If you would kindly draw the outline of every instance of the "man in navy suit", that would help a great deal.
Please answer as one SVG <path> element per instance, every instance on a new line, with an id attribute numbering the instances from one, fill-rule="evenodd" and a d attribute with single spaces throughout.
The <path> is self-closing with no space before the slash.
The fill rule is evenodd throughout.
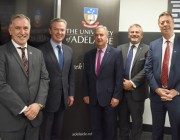
<path id="1" fill-rule="evenodd" d="M 150 46 L 147 59 L 145 66 L 145 70 L 146 74 L 151 90 L 150 98 L 151 102 L 152 121 L 153 125 L 152 136 L 153 140 L 163 140 L 163 132 L 165 120 L 166 112 L 168 112 L 170 124 L 171 124 L 171 128 L 172 140 L 180 140 L 180 135 L 179 137 L 180 129 L 180 98 L 179 94 L 180 90 L 180 67 L 179 63 L 180 57 L 180 38 L 174 34 L 174 22 L 171 13 L 167 12 L 163 12 L 159 17 L 158 22 L 162 37 L 150 43 Z"/>
<path id="2" fill-rule="evenodd" d="M 62 43 L 62 42 L 65 37 L 67 25 L 67 23 L 64 19 L 56 18 L 52 20 L 51 21 L 49 31 L 51 37 L 50 41 L 43 45 L 38 48 L 43 52 L 46 66 L 49 73 L 50 81 L 49 90 L 47 99 L 45 107 L 43 113 L 44 113 L 44 117 L 42 125 L 40 131 L 40 139 L 43 140 L 60 140 L 61 138 L 61 134 L 63 125 L 63 121 L 64 113 L 65 109 L 73 104 L 74 100 L 74 77 L 73 58 L 73 54 L 72 49 L 68 46 Z M 60 50 L 63 56 L 64 57 L 60 57 Z"/>
<path id="3" fill-rule="evenodd" d="M 97 48 L 95 48 L 86 53 L 84 59 L 84 65 L 83 82 L 84 102 L 89 105 L 90 109 L 90 114 L 92 131 L 93 135 L 93 140 L 113 140 L 115 136 L 116 132 L 115 126 L 116 118 L 117 118 L 115 110 L 117 105 L 118 105 L 122 95 L 123 70 L 123 65 L 122 56 L 116 48 L 111 47 L 107 44 L 108 42 L 108 31 L 106 27 L 102 25 L 99 26 L 94 30 L 95 41 Z"/>

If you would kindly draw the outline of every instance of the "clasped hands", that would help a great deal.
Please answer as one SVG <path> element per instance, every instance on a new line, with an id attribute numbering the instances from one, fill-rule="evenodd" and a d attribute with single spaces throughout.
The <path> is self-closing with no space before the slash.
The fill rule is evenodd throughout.
<path id="1" fill-rule="evenodd" d="M 113 98 L 112 97 L 111 102 L 110 104 L 112 108 L 116 107 L 119 103 L 119 99 Z M 83 100 L 85 104 L 89 104 L 90 102 L 89 96 L 85 96 L 84 98 L 83 96 Z"/>
<path id="2" fill-rule="evenodd" d="M 124 91 L 125 90 L 132 91 L 134 89 L 132 84 L 130 80 L 124 79 L 123 86 Z"/>
<path id="3" fill-rule="evenodd" d="M 28 118 L 27 119 L 31 120 L 31 121 L 35 119 L 39 112 L 41 108 L 38 103 L 34 103 L 30 105 L 25 109 L 24 113 L 23 111 L 24 115 Z"/>
<path id="4" fill-rule="evenodd" d="M 169 101 L 173 100 L 174 97 L 177 96 L 177 91 L 175 89 L 171 89 L 171 90 L 161 88 L 157 88 L 155 91 L 160 97 L 162 101 Z"/>

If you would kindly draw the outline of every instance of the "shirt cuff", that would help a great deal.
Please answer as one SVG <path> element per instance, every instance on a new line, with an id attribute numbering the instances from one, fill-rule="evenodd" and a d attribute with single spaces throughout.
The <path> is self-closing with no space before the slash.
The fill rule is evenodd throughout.
<path id="1" fill-rule="evenodd" d="M 19 114 L 22 114 L 27 108 L 27 106 L 25 106 L 21 111 Z"/>
<path id="2" fill-rule="evenodd" d="M 133 88 L 136 88 L 136 85 L 134 84 L 135 83 L 130 80 L 131 84 L 132 82 Z"/>

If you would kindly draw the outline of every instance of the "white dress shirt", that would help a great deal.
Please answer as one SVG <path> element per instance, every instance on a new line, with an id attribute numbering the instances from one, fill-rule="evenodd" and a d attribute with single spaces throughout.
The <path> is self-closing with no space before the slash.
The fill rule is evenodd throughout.
<path id="1" fill-rule="evenodd" d="M 17 48 L 20 47 L 22 48 L 23 47 L 17 44 L 17 43 L 12 40 L 11 40 L 13 45 L 14 45 L 21 59 L 22 59 L 22 53 L 21 49 Z M 24 47 L 26 48 L 25 51 L 26 58 L 28 59 L 28 55 L 27 46 L 27 42 Z M 26 106 L 18 113 L 21 114 L 27 109 L 27 106 Z"/>
<path id="2" fill-rule="evenodd" d="M 131 63 L 129 75 L 130 79 L 131 79 L 131 73 L 132 67 L 136 53 L 137 53 L 138 47 L 140 43 L 136 44 L 134 44 L 130 43 L 129 49 L 127 54 L 127 56 L 130 50 L 132 45 L 136 46 L 133 48 L 133 57 Z M 132 84 L 135 89 L 136 87 L 136 86 L 134 82 L 132 82 L 132 80 L 129 81 L 132 83 Z"/>
<path id="3" fill-rule="evenodd" d="M 170 49 L 170 56 L 169 60 L 168 73 L 168 75 L 170 71 L 171 61 L 172 55 L 174 43 L 175 33 L 168 41 L 169 41 Z M 163 37 L 162 51 L 162 57 L 161 68 L 162 70 L 162 68 L 164 57 L 165 52 L 167 45 L 167 40 Z"/>
<path id="4" fill-rule="evenodd" d="M 55 43 L 51 38 L 50 42 L 51 44 L 57 59 L 59 62 L 58 51 L 57 45 L 61 46 L 61 50 L 63 54 L 62 46 L 62 42 L 59 44 Z"/>

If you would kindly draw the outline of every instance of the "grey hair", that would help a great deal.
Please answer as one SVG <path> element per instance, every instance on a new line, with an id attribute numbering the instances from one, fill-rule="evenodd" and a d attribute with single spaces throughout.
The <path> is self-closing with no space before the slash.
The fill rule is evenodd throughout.
<path id="1" fill-rule="evenodd" d="M 100 25 L 96 27 L 94 31 L 94 35 L 96 31 L 97 30 L 101 28 L 104 29 L 106 35 L 108 36 L 108 31 L 107 27 L 103 25 Z"/>
<path id="2" fill-rule="evenodd" d="M 10 22 L 9 27 L 13 26 L 12 25 L 12 23 L 15 19 L 20 18 L 18 19 L 23 19 L 23 18 L 27 19 L 27 20 L 29 23 L 30 29 L 31 27 L 30 21 L 31 22 L 29 17 L 28 17 L 23 14 L 16 14 L 12 16 Z"/>
<path id="3" fill-rule="evenodd" d="M 130 26 L 128 30 L 129 33 L 130 31 L 130 29 L 135 26 L 135 27 L 139 27 L 142 34 L 143 34 L 143 30 L 140 24 L 134 24 L 130 25 Z"/>

